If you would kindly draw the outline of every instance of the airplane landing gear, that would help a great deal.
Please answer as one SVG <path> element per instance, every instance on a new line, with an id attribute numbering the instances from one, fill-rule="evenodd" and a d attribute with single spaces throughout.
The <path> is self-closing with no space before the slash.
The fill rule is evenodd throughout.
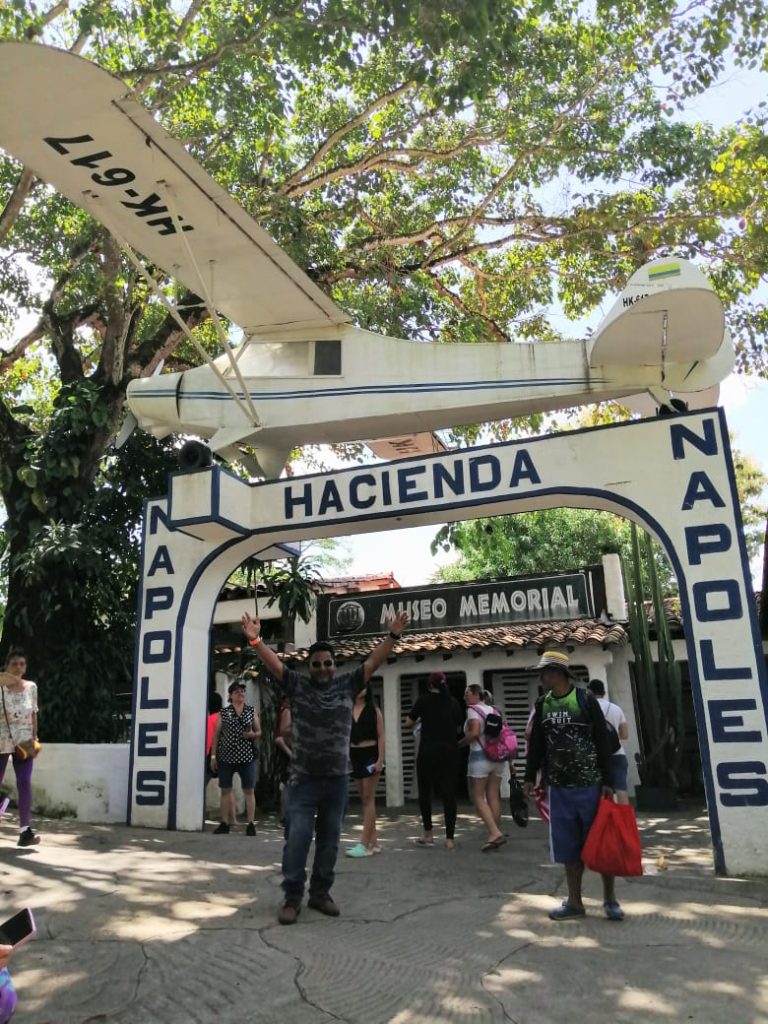
<path id="1" fill-rule="evenodd" d="M 663 404 L 659 407 L 658 414 L 661 417 L 675 416 L 684 413 L 688 411 L 688 404 L 683 400 L 676 398 L 671 398 L 668 403 Z"/>
<path id="2" fill-rule="evenodd" d="M 177 462 L 181 472 L 193 472 L 202 469 L 208 468 L 212 463 L 212 453 L 210 448 L 206 445 L 198 441 L 190 440 L 184 443 L 179 451 Z"/>

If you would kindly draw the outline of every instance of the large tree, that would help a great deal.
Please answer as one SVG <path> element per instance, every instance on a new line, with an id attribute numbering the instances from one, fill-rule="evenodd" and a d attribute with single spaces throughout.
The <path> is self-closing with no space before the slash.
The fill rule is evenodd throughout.
<path id="1" fill-rule="evenodd" d="M 388 333 L 447 342 L 557 339 L 561 332 L 546 313 L 556 299 L 570 318 L 589 311 L 651 256 L 673 253 L 702 259 L 728 306 L 744 365 L 764 370 L 764 311 L 750 299 L 766 265 L 764 124 L 759 112 L 717 131 L 678 117 L 687 99 L 716 84 L 733 65 L 753 67 L 763 54 L 767 21 L 763 0 L 710 0 L 681 7 L 628 0 L 602 5 L 534 0 L 521 5 L 505 0 L 343 0 L 246 2 L 239 0 L 68 0 L 46 3 L 15 0 L 0 7 L 0 37 L 49 42 L 75 51 L 118 74 L 209 171 L 361 325 Z M 60 564 L 45 560 L 28 573 L 41 533 L 78 528 L 94 496 L 108 441 L 120 418 L 128 379 L 152 372 L 162 357 L 172 369 L 192 362 L 195 353 L 104 230 L 8 158 L 0 161 L 0 313 L 4 339 L 0 359 L 0 492 L 5 506 L 4 565 L 9 587 L 2 642 L 25 642 L 50 687 L 66 686 L 75 667 L 48 656 L 45 643 L 57 594 L 66 601 Z M 203 343 L 215 350 L 215 335 L 191 296 L 178 296 Z M 41 589 L 52 596 L 49 608 L 37 600 Z"/>

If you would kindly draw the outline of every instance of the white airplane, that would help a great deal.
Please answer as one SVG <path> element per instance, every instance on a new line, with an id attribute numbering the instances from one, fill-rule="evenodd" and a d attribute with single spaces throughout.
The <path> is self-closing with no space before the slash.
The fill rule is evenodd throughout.
<path id="1" fill-rule="evenodd" d="M 206 464 L 212 452 L 226 459 L 239 458 L 241 444 L 254 450 L 259 472 L 268 477 L 279 475 L 292 448 L 307 444 L 363 441 L 384 458 L 435 449 L 434 430 L 609 400 L 649 399 L 656 406 L 669 406 L 671 396 L 699 396 L 698 407 L 717 403 L 717 384 L 731 371 L 734 356 L 720 301 L 701 271 L 683 259 L 656 260 L 636 272 L 593 337 L 586 341 L 539 344 L 435 344 L 386 337 L 353 327 L 347 317 L 153 118 L 119 79 L 77 55 L 36 44 L 1 42 L 0 53 L 0 146 L 109 228 L 139 270 L 154 285 L 137 253 L 201 296 L 220 331 L 224 354 L 192 370 L 135 379 L 127 387 L 127 405 L 140 426 L 159 438 L 177 433 L 206 439 L 209 449 L 194 443 L 181 451 L 187 469 Z M 244 340 L 234 350 L 218 320 L 219 313 L 243 328 Z M 184 330 L 184 323 L 159 289 L 155 291 Z"/>

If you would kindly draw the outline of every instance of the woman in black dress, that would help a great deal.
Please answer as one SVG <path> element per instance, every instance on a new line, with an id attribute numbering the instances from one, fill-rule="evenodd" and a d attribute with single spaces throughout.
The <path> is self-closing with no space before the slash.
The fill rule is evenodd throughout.
<path id="1" fill-rule="evenodd" d="M 453 850 L 456 816 L 456 790 L 459 756 L 457 743 L 463 725 L 464 715 L 459 703 L 450 695 L 445 674 L 439 671 L 430 673 L 427 692 L 419 697 L 405 719 L 405 727 L 412 729 L 420 723 L 420 741 L 416 767 L 420 808 L 424 835 L 415 841 L 422 846 L 434 846 L 432 818 L 432 794 L 434 789 L 442 801 L 445 825 L 446 849 Z"/>

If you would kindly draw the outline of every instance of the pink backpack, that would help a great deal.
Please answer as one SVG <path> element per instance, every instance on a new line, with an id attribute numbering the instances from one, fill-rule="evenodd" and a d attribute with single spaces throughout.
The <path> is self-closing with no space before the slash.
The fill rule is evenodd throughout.
<path id="1" fill-rule="evenodd" d="M 499 762 L 510 760 L 515 756 L 518 748 L 518 740 L 516 734 L 509 728 L 499 710 L 494 706 L 491 713 L 485 714 L 476 706 L 474 710 L 483 717 L 485 728 L 479 741 L 487 758 L 492 761 Z"/>

